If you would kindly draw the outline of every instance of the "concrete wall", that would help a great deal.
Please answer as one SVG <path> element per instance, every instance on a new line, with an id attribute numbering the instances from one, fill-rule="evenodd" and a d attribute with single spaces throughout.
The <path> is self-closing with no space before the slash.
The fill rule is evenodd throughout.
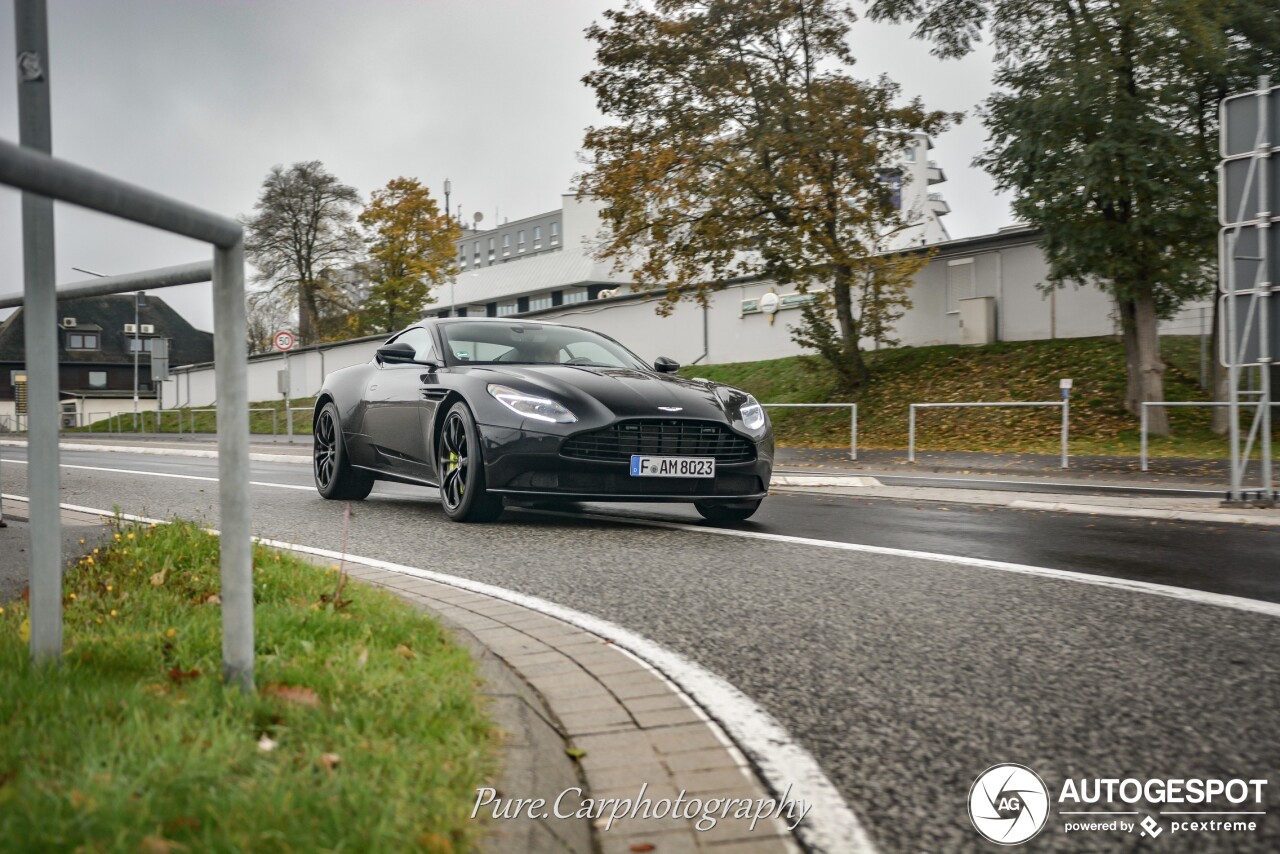
<path id="1" fill-rule="evenodd" d="M 994 301 L 996 339 L 1020 341 L 1112 335 L 1118 332 L 1111 297 L 1091 285 L 1044 290 L 1048 269 L 1037 243 L 1013 236 L 1002 245 L 946 245 L 918 276 L 910 292 L 913 305 L 897 325 L 901 345 L 920 346 L 962 343 L 961 317 L 954 301 L 948 306 L 948 269 L 959 266 L 972 270 L 972 287 L 957 298 L 988 297 Z M 529 315 L 533 319 L 556 321 L 592 328 L 615 338 L 649 362 L 666 355 L 686 365 L 768 360 L 802 353 L 791 337 L 792 327 L 800 323 L 800 308 L 779 309 L 771 324 L 768 314 L 743 312 L 743 301 L 757 299 L 772 289 L 782 297 L 794 290 L 767 282 L 734 285 L 709 296 L 707 309 L 685 301 L 667 317 L 657 315 L 658 298 L 638 299 L 624 297 L 579 303 Z M 315 395 L 328 371 L 371 360 L 382 337 L 300 351 L 289 356 L 292 398 Z M 173 379 L 162 384 L 165 406 L 211 406 L 216 400 L 213 371 L 210 366 L 175 370 Z M 251 401 L 280 399 L 276 373 L 283 368 L 283 356 L 252 357 L 249 366 L 249 397 Z M 1162 334 L 1200 334 L 1201 304 L 1194 304 L 1161 326 Z M 1206 327 L 1213 320 L 1210 307 L 1205 314 Z M 870 350 L 875 342 L 862 342 Z"/>

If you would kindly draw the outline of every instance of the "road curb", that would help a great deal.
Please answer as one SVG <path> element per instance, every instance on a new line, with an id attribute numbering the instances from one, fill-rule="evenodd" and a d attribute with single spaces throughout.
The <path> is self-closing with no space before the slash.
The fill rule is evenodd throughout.
<path id="1" fill-rule="evenodd" d="M 1174 521 L 1189 521 L 1272 526 L 1280 526 L 1280 515 L 1264 516 L 1251 516 L 1246 514 L 1117 507 L 1109 505 L 1098 505 L 1063 502 L 1041 502 L 1030 500 L 1015 500 L 1005 506 L 1016 509 L 1064 512 L 1082 514 L 1144 518 Z"/>

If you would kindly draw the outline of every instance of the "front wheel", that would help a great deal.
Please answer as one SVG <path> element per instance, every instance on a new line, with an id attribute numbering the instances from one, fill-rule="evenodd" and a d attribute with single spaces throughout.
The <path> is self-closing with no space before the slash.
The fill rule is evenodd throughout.
<path id="1" fill-rule="evenodd" d="M 313 427 L 313 475 L 317 490 L 322 497 L 334 500 L 364 500 L 373 489 L 374 477 L 367 472 L 352 467 L 348 459 L 336 406 L 330 401 L 321 409 Z"/>
<path id="2" fill-rule="evenodd" d="M 495 520 L 502 513 L 503 505 L 502 496 L 487 493 L 478 430 L 467 405 L 459 401 L 448 413 L 442 427 L 438 448 L 438 468 L 442 503 L 446 514 L 451 520 L 461 522 L 486 522 Z"/>
<path id="3" fill-rule="evenodd" d="M 751 517 L 758 509 L 763 499 L 757 499 L 730 503 L 706 501 L 695 502 L 695 507 L 704 518 L 712 522 L 734 522 L 743 521 Z"/>

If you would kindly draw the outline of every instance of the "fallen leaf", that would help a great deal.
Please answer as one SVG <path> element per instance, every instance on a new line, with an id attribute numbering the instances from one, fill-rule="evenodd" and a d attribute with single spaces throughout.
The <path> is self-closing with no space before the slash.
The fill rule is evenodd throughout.
<path id="1" fill-rule="evenodd" d="M 167 675 L 170 680 L 175 683 L 180 683 L 186 680 L 193 680 L 201 675 L 199 669 L 192 669 L 188 671 L 184 671 L 180 667 L 176 666 L 169 671 Z"/>
<path id="2" fill-rule="evenodd" d="M 302 686 L 294 686 L 275 683 L 270 683 L 261 690 L 264 694 L 275 697 L 286 702 L 308 707 L 315 707 L 320 705 L 320 698 L 312 689 Z"/>
<path id="3" fill-rule="evenodd" d="M 428 854 L 452 854 L 457 850 L 450 839 L 439 834 L 433 833 L 427 833 L 419 836 L 417 840 L 420 847 Z"/>
<path id="4" fill-rule="evenodd" d="M 24 619 L 21 623 L 19 629 L 19 638 L 22 643 L 27 643 L 30 639 L 31 628 L 29 619 Z"/>
<path id="5" fill-rule="evenodd" d="M 183 831 L 191 831 L 199 829 L 201 822 L 196 818 L 192 816 L 180 816 L 165 822 L 163 827 L 166 832 Z"/>
<path id="6" fill-rule="evenodd" d="M 356 662 L 357 669 L 362 669 L 366 666 L 369 656 L 369 650 L 362 645 L 357 646 L 359 653 Z"/>
<path id="7" fill-rule="evenodd" d="M 396 646 L 394 651 L 398 654 L 407 659 L 413 658 L 416 655 L 412 649 L 402 644 Z"/>
<path id="8" fill-rule="evenodd" d="M 632 852 L 651 852 L 657 849 L 654 844 L 648 843 L 635 843 L 630 846 L 629 850 Z"/>
<path id="9" fill-rule="evenodd" d="M 221 605 L 221 600 L 219 594 L 210 594 L 203 599 L 203 604 L 216 605 Z"/>
<path id="10" fill-rule="evenodd" d="M 260 751 L 265 752 L 271 752 L 278 746 L 278 742 L 271 739 L 267 734 L 262 735 L 257 744 Z"/>
<path id="11" fill-rule="evenodd" d="M 186 846 L 171 840 L 156 836 L 145 836 L 139 844 L 139 851 L 143 854 L 170 854 L 175 851 L 184 851 L 188 850 Z"/>
<path id="12" fill-rule="evenodd" d="M 151 586 L 156 587 L 162 586 L 166 580 L 167 570 L 162 570 L 154 574 L 150 578 L 150 582 Z"/>
<path id="13" fill-rule="evenodd" d="M 339 765 L 341 760 L 338 754 L 332 753 L 323 753 L 320 757 L 319 762 L 326 770 L 331 771 Z"/>

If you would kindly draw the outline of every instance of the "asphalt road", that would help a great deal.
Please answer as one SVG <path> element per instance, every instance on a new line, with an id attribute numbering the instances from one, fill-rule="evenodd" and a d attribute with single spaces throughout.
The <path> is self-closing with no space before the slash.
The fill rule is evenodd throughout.
<path id="1" fill-rule="evenodd" d="M 969 788 L 978 773 L 998 762 L 1019 762 L 1037 770 L 1055 792 L 1067 777 L 1234 777 L 1280 779 L 1280 638 L 1274 617 L 1079 583 L 958 566 L 942 562 L 555 515 L 511 512 L 495 525 L 450 524 L 426 491 L 390 486 L 353 508 L 349 548 L 354 553 L 447 572 L 534 595 L 622 624 L 724 676 L 779 719 L 819 761 L 884 851 L 991 851 L 972 829 L 965 809 Z M 1280 535 L 1243 526 L 1157 523 L 1008 510 L 792 495 L 772 496 L 752 530 L 965 555 L 1168 582 L 1275 601 Z M 176 514 L 216 521 L 217 483 L 68 467 L 63 474 L 64 502 L 164 517 Z M 1065 834 L 1053 823 L 1024 850 L 1274 851 L 1280 848 L 1280 821 L 1268 813 L 1256 833 L 1216 835 Z M 332 549 L 342 548 L 342 507 L 307 490 L 260 486 L 253 489 L 253 515 L 260 535 Z M 212 478 L 212 460 L 67 452 L 67 464 Z M 254 480 L 306 486 L 306 466 L 254 464 Z M 651 516 L 692 522 L 697 516 L 681 508 L 625 507 L 619 513 L 633 520 Z M 25 470 L 6 448 L 2 491 L 25 495 Z"/>

